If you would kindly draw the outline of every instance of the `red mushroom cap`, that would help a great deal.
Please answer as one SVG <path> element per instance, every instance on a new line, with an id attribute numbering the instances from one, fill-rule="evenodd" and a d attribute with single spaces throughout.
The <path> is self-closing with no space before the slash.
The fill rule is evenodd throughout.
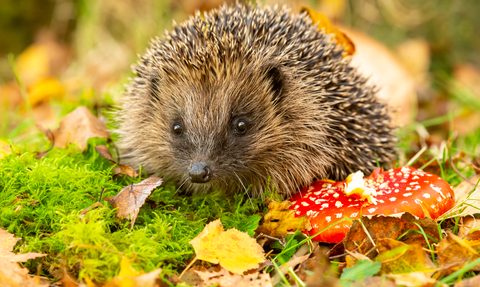
<path id="1" fill-rule="evenodd" d="M 408 212 L 418 217 L 422 218 L 426 216 L 435 219 L 453 207 L 454 201 L 454 193 L 450 185 L 438 176 L 421 171 L 411 167 L 403 167 L 384 172 L 380 169 L 376 169 L 371 175 L 363 179 L 364 188 L 373 192 L 369 195 L 361 197 L 356 189 L 350 195 L 346 194 L 348 178 L 346 181 L 336 182 L 325 180 L 317 181 L 289 199 L 295 204 L 290 208 L 296 210 L 295 216 L 308 215 L 313 229 L 309 231 L 310 235 L 318 233 L 333 223 L 345 218 L 357 219 L 362 215 L 390 215 L 399 213 Z M 334 243 L 340 242 L 345 236 L 351 225 L 351 221 L 343 221 L 316 236 L 313 240 Z"/>

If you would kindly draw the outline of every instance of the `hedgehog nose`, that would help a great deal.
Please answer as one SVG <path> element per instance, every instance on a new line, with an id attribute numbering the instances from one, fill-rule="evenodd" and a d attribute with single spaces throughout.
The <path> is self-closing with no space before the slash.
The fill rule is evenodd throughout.
<path id="1" fill-rule="evenodd" d="M 204 183 L 208 182 L 211 178 L 211 174 L 212 174 L 210 167 L 204 162 L 194 162 L 189 172 L 189 174 L 191 182 L 196 183 Z"/>

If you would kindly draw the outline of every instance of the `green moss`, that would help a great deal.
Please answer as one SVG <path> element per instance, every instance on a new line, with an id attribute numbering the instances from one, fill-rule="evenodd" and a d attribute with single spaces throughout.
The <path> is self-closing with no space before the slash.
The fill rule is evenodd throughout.
<path id="1" fill-rule="evenodd" d="M 93 145 L 103 142 L 97 139 L 91 141 L 88 149 L 82 153 L 72 146 L 66 149 L 54 149 L 44 158 L 36 161 L 34 153 L 24 152 L 21 156 L 11 155 L 0 161 L 0 225 L 22 239 L 16 246 L 16 252 L 41 252 L 49 255 L 44 258 L 29 261 L 26 266 L 33 269 L 43 260 L 43 274 L 50 277 L 57 269 L 65 267 L 80 278 L 84 276 L 99 282 L 105 282 L 118 273 L 119 265 L 122 256 L 135 259 L 133 266 L 139 270 L 149 271 L 161 266 L 168 273 L 175 272 L 186 265 L 194 255 L 193 249 L 188 242 L 203 230 L 205 223 L 220 217 L 227 229 L 234 227 L 252 234 L 258 225 L 260 200 L 244 201 L 242 194 L 229 199 L 219 192 L 204 195 L 184 196 L 178 194 L 174 186 L 168 183 L 155 191 L 140 211 L 135 226 L 131 231 L 129 221 L 116 219 L 115 210 L 107 203 L 103 201 L 104 207 L 94 209 L 83 215 L 82 211 L 97 201 L 103 187 L 103 196 L 112 196 L 118 193 L 125 185 L 142 180 L 125 177 L 112 179 L 111 174 L 111 164 L 96 154 Z"/>

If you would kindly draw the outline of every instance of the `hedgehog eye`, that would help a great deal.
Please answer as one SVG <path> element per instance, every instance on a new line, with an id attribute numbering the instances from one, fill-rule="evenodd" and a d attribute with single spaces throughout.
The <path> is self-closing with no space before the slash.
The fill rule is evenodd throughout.
<path id="1" fill-rule="evenodd" d="M 235 129 L 237 133 L 241 134 L 245 133 L 247 129 L 247 125 L 245 121 L 243 120 L 239 120 L 236 124 L 236 125 Z"/>
<path id="2" fill-rule="evenodd" d="M 173 127 L 173 132 L 178 135 L 180 135 L 183 131 L 183 129 L 181 125 L 179 124 L 174 124 Z"/>

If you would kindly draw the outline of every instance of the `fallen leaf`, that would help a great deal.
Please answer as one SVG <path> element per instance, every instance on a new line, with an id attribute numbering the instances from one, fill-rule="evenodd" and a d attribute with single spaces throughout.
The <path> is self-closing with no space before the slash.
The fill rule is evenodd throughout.
<path id="1" fill-rule="evenodd" d="M 120 264 L 121 265 L 120 270 L 118 275 L 116 276 L 109 282 L 104 285 L 106 287 L 158 287 L 162 286 L 159 276 L 162 271 L 160 268 L 152 271 L 148 273 L 137 271 L 131 266 L 130 262 L 127 258 L 123 257 Z"/>
<path id="2" fill-rule="evenodd" d="M 410 245 L 393 239 L 385 238 L 376 240 L 376 247 L 379 254 L 376 256 L 375 260 L 382 263 L 381 269 L 382 273 L 401 274 L 407 274 L 413 272 L 424 272 L 431 276 L 436 269 L 436 268 L 431 259 L 422 248 L 419 244 L 412 244 Z"/>
<path id="3" fill-rule="evenodd" d="M 474 185 L 480 180 L 480 174 L 478 174 L 469 179 L 470 183 L 465 181 L 461 183 L 457 186 L 453 188 L 455 195 L 455 202 L 454 207 L 447 212 L 441 216 L 437 218 L 437 221 L 442 221 L 449 218 L 461 216 L 462 217 L 475 214 L 480 212 L 480 207 L 478 206 L 480 201 L 480 185 L 476 186 L 476 190 Z"/>
<path id="4" fill-rule="evenodd" d="M 163 180 L 155 175 L 144 180 L 137 184 L 132 184 L 125 187 L 115 196 L 109 197 L 104 198 L 104 200 L 110 203 L 114 208 L 118 208 L 117 213 L 118 218 L 131 218 L 131 227 L 133 228 L 136 219 L 140 209 L 151 194 L 154 190 L 162 184 Z"/>
<path id="5" fill-rule="evenodd" d="M 194 248 L 196 255 L 196 259 L 207 261 L 214 264 L 219 264 L 230 272 L 240 274 L 250 269 L 258 268 L 259 264 L 265 261 L 263 248 L 258 244 L 254 238 L 250 237 L 247 233 L 241 232 L 234 228 L 224 231 L 220 218 L 206 225 L 204 229 L 199 235 L 189 242 Z"/>
<path id="6" fill-rule="evenodd" d="M 11 82 L 1 85 L 0 87 L 0 108 L 3 108 L 4 111 L 13 111 L 19 106 L 20 106 L 23 101 L 23 98 L 21 94 L 20 88 L 16 82 Z"/>
<path id="7" fill-rule="evenodd" d="M 0 286 L 11 287 L 46 287 L 50 285 L 41 281 L 39 277 L 31 277 L 29 274 L 29 269 L 20 267 L 17 263 L 11 262 L 7 260 L 3 260 L 0 256 Z"/>
<path id="8" fill-rule="evenodd" d="M 43 102 L 43 103 L 48 102 L 54 99 L 60 99 L 64 96 L 66 92 L 64 86 L 60 83 L 58 79 L 54 78 L 45 78 L 40 80 L 33 85 L 28 89 L 28 98 L 32 107 L 36 106 Z"/>
<path id="9" fill-rule="evenodd" d="M 290 232 L 297 230 L 301 232 L 305 230 L 311 230 L 310 221 L 308 217 L 304 216 L 295 217 L 295 210 L 288 209 L 294 204 L 290 201 L 283 201 L 281 202 L 273 202 L 269 203 L 268 207 L 269 211 L 264 217 L 264 223 L 259 227 L 257 231 L 271 236 L 278 237 L 286 235 Z"/>
<path id="10" fill-rule="evenodd" d="M 344 33 L 337 28 L 333 27 L 329 19 L 323 14 L 315 11 L 307 7 L 302 7 L 300 11 L 306 11 L 311 19 L 313 24 L 318 24 L 318 30 L 324 29 L 326 34 L 334 34 L 334 38 L 339 45 L 343 45 L 346 56 L 355 54 L 355 45 L 351 39 Z"/>
<path id="11" fill-rule="evenodd" d="M 327 286 L 332 287 L 340 287 L 340 280 L 337 278 L 336 271 L 333 270 L 331 266 L 330 261 L 327 256 L 327 248 L 319 246 L 320 247 L 316 248 L 315 247 L 314 256 L 309 259 L 303 264 L 301 264 L 297 273 L 300 279 L 306 283 L 310 287 L 323 287 Z"/>
<path id="12" fill-rule="evenodd" d="M 49 58 L 48 46 L 40 44 L 35 44 L 30 46 L 26 49 L 18 56 L 16 60 L 16 64 L 18 72 L 24 83 L 28 87 L 39 80 L 47 77 L 50 75 Z"/>
<path id="13" fill-rule="evenodd" d="M 463 266 L 468 262 L 475 260 L 480 257 L 476 248 L 480 245 L 480 241 L 476 240 L 469 241 L 461 238 L 455 235 L 447 230 L 447 236 L 445 237 L 438 243 L 436 248 L 438 256 L 437 262 L 439 266 L 444 274 L 449 274 L 459 269 Z M 480 265 L 477 265 L 471 270 L 476 271 L 480 271 Z"/>
<path id="14" fill-rule="evenodd" d="M 10 144 L 4 141 L 0 140 L 0 159 L 4 158 L 12 153 L 11 151 Z"/>
<path id="15" fill-rule="evenodd" d="M 21 238 L 15 238 L 14 235 L 5 230 L 0 228 L 0 261 L 19 262 L 25 262 L 31 259 L 42 257 L 46 256 L 46 254 L 38 253 L 30 253 L 16 254 L 12 252 L 15 245 Z"/>
<path id="16" fill-rule="evenodd" d="M 5 230 L 0 228 L 0 286 L 18 287 L 43 286 L 49 286 L 39 281 L 40 277 L 33 278 L 27 273 L 29 273 L 28 269 L 20 267 L 16 262 L 25 262 L 30 259 L 46 256 L 46 254 L 36 253 L 32 253 L 16 254 L 12 252 L 15 245 L 20 239 L 14 237 L 14 235 Z"/>
<path id="17" fill-rule="evenodd" d="M 116 175 L 123 174 L 127 175 L 131 177 L 138 177 L 138 173 L 131 167 L 130 166 L 117 163 L 113 158 L 107 146 L 103 145 L 99 145 L 95 147 L 95 150 L 103 157 L 108 160 L 113 164 L 115 165 L 114 170 L 114 176 Z"/>
<path id="18" fill-rule="evenodd" d="M 394 280 L 396 285 L 398 286 L 413 287 L 432 287 L 436 284 L 436 280 L 431 278 L 431 277 L 422 272 L 411 272 L 413 273 L 403 274 L 389 274 L 386 276 Z"/>
<path id="19" fill-rule="evenodd" d="M 374 241 L 383 238 L 397 239 L 401 236 L 403 237 L 399 241 L 409 244 L 418 244 L 424 247 L 428 247 L 423 235 L 412 230 L 419 231 L 419 227 L 416 224 L 420 225 L 427 235 L 439 241 L 439 236 L 437 226 L 435 221 L 427 218 L 421 219 L 417 219 L 412 215 L 408 213 L 404 213 L 401 218 L 381 216 L 374 216 L 370 219 L 367 217 L 362 217 L 361 222 L 357 221 L 354 221 L 351 228 L 347 233 L 343 243 L 345 250 L 351 251 L 355 250 L 372 258 L 375 254 L 371 252 L 367 254 L 373 247 L 370 238 Z M 369 232 L 369 237 L 366 235 L 365 230 Z M 405 232 L 411 230 L 409 233 Z"/>
<path id="20" fill-rule="evenodd" d="M 271 282 L 270 275 L 267 273 L 263 273 L 255 272 L 251 274 L 243 275 L 231 273 L 226 269 L 222 268 L 220 270 L 216 270 L 212 268 L 204 271 L 195 271 L 203 282 L 203 286 L 210 286 L 214 285 L 218 286 L 227 287 L 231 286 L 232 287 L 269 287 L 273 286 Z"/>
<path id="21" fill-rule="evenodd" d="M 42 127 L 37 125 L 40 130 L 45 134 L 51 142 L 54 142 L 54 146 L 60 148 L 65 148 L 68 144 L 76 142 L 80 145 L 83 152 L 87 147 L 87 140 L 94 137 L 103 138 L 110 138 L 110 135 L 106 128 L 105 124 L 91 113 L 86 107 L 80 106 L 72 112 L 67 115 L 61 120 L 59 128 L 50 133 Z"/>
<path id="22" fill-rule="evenodd" d="M 397 285 L 392 281 L 387 278 L 388 277 L 382 276 L 372 276 L 374 277 L 369 277 L 365 278 L 361 285 L 354 285 L 352 286 L 359 287 L 379 287 L 377 286 L 386 287 L 396 287 Z"/>
<path id="23" fill-rule="evenodd" d="M 476 287 L 480 286 L 480 275 L 478 275 L 461 281 L 456 283 L 455 283 L 453 287 Z"/>

